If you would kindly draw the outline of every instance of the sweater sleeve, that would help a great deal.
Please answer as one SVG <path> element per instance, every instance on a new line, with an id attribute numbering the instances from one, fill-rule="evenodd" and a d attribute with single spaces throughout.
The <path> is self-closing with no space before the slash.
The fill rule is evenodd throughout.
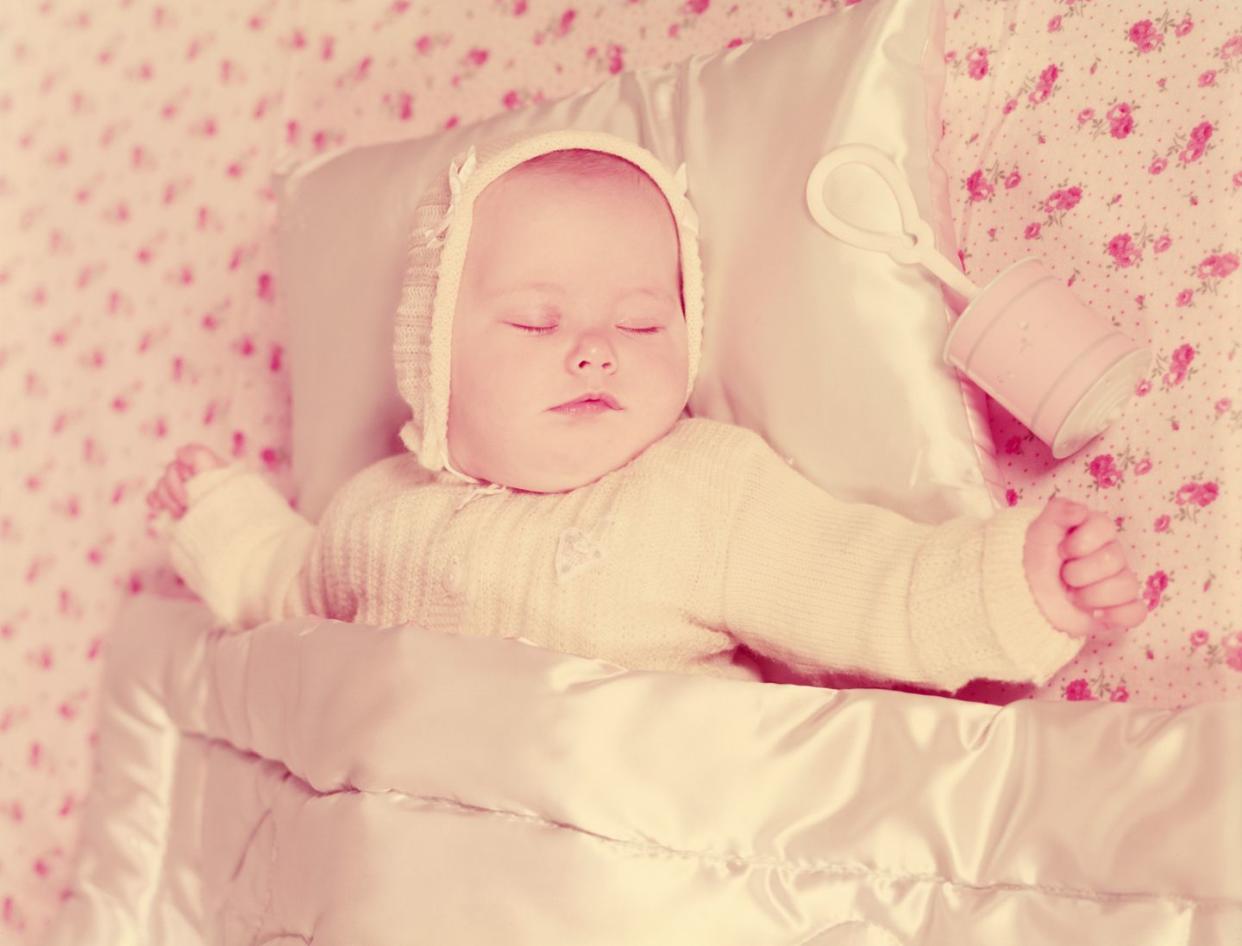
<path id="1" fill-rule="evenodd" d="M 1006 508 L 987 519 L 964 517 L 936 525 L 913 522 L 883 507 L 839 501 L 790 468 L 761 441 L 746 462 L 727 546 L 723 606 L 726 623 L 736 638 L 753 649 L 802 670 L 837 670 L 955 690 L 974 678 L 1044 682 L 1079 651 L 1082 643 L 1053 628 L 1041 614 L 1029 588 L 1022 561 L 1027 526 L 1040 510 L 1029 507 Z"/>
<path id="2" fill-rule="evenodd" d="M 222 621 L 239 629 L 286 617 L 326 612 L 326 590 L 315 576 L 323 574 L 316 566 L 316 527 L 290 507 L 284 497 L 260 475 L 235 465 L 199 474 L 186 482 L 188 509 L 169 531 L 171 563 L 189 587 L 198 594 Z"/>

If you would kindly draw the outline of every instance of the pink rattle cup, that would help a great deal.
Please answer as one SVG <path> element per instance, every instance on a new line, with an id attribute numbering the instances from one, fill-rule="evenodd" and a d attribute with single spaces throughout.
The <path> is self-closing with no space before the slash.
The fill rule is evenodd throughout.
<path id="1" fill-rule="evenodd" d="M 870 145 L 850 144 L 823 155 L 807 180 L 807 203 L 816 222 L 830 234 L 856 247 L 884 252 L 901 264 L 918 264 L 970 301 L 949 331 L 942 358 L 975 383 L 1050 447 L 1054 457 L 1061 460 L 1075 453 L 1115 422 L 1152 363 L 1150 351 L 1125 335 L 1083 303 L 1037 259 L 1027 257 L 1007 267 L 981 289 L 937 251 L 928 225 L 920 218 L 910 189 L 891 160 Z M 882 176 L 897 200 L 906 234 L 881 234 L 848 224 L 826 206 L 825 186 L 829 173 L 851 162 L 866 165 Z"/>

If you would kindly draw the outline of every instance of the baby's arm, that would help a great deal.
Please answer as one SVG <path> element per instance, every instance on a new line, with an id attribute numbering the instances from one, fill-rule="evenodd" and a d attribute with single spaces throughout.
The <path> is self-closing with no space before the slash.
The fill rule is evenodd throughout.
<path id="1" fill-rule="evenodd" d="M 883 507 L 839 501 L 788 467 L 761 440 L 747 458 L 744 482 L 736 503 L 726 555 L 723 614 L 730 632 L 749 647 L 800 669 L 852 671 L 884 679 L 908 681 L 952 690 L 975 678 L 1044 682 L 1078 652 L 1083 642 L 1052 627 L 1039 608 L 1025 575 L 1024 552 L 1027 529 L 1042 510 L 1032 507 L 1005 508 L 988 519 L 961 518 L 937 525 L 915 523 Z"/>
<path id="2" fill-rule="evenodd" d="M 315 526 L 290 508 L 284 497 L 261 476 L 238 465 L 227 466 L 205 448 L 183 448 L 148 500 L 155 507 L 168 509 L 175 521 L 169 533 L 171 562 L 178 573 L 222 621 L 236 628 L 246 628 L 271 620 L 314 613 L 327 614 L 322 572 Z"/>

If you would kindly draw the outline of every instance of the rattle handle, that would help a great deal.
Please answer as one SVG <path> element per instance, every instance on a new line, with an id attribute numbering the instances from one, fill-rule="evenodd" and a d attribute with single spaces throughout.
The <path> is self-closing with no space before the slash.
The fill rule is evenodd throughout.
<path id="1" fill-rule="evenodd" d="M 913 194 L 896 165 L 876 148 L 861 143 L 840 146 L 821 157 L 808 177 L 806 195 L 808 207 L 817 224 L 832 235 L 858 248 L 884 252 L 900 264 L 917 264 L 970 301 L 980 289 L 949 260 L 934 249 L 934 241 L 929 225 L 920 217 Z M 824 194 L 827 177 L 841 166 L 855 163 L 865 165 L 880 175 L 898 202 L 904 232 L 884 234 L 858 227 L 840 218 L 827 205 Z"/>

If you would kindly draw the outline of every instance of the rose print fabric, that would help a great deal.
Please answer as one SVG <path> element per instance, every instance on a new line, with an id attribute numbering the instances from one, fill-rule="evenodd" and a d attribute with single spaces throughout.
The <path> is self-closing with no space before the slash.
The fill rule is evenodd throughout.
<path id="1" fill-rule="evenodd" d="M 846 0 L 642 0 L 594 5 L 542 0 L 465 0 L 460 4 L 416 4 L 403 0 L 227 0 L 206 6 L 127 0 L 105 6 L 34 0 L 0 7 L 0 482 L 0 944 L 35 942 L 59 900 L 90 774 L 100 658 L 117 603 L 133 593 L 183 594 L 145 517 L 144 492 L 177 445 L 195 439 L 264 470 L 288 490 L 285 326 L 274 260 L 272 170 L 335 148 L 424 133 L 579 90 L 611 74 L 740 43 L 851 4 Z M 1108 4 L 1101 0 L 948 0 L 944 162 L 949 172 L 963 266 L 979 282 L 1022 255 L 1038 255 L 1092 306 L 1156 351 L 1156 363 L 1118 426 L 1062 463 L 995 404 L 991 421 L 1011 502 L 1037 503 L 1056 493 L 1087 501 L 1115 515 L 1151 614 L 1123 640 L 1090 646 L 1036 698 L 1115 700 L 1167 707 L 1242 696 L 1242 515 L 1237 498 L 1242 418 L 1242 335 L 1237 327 L 1242 232 L 1242 21 L 1229 0 Z"/>

